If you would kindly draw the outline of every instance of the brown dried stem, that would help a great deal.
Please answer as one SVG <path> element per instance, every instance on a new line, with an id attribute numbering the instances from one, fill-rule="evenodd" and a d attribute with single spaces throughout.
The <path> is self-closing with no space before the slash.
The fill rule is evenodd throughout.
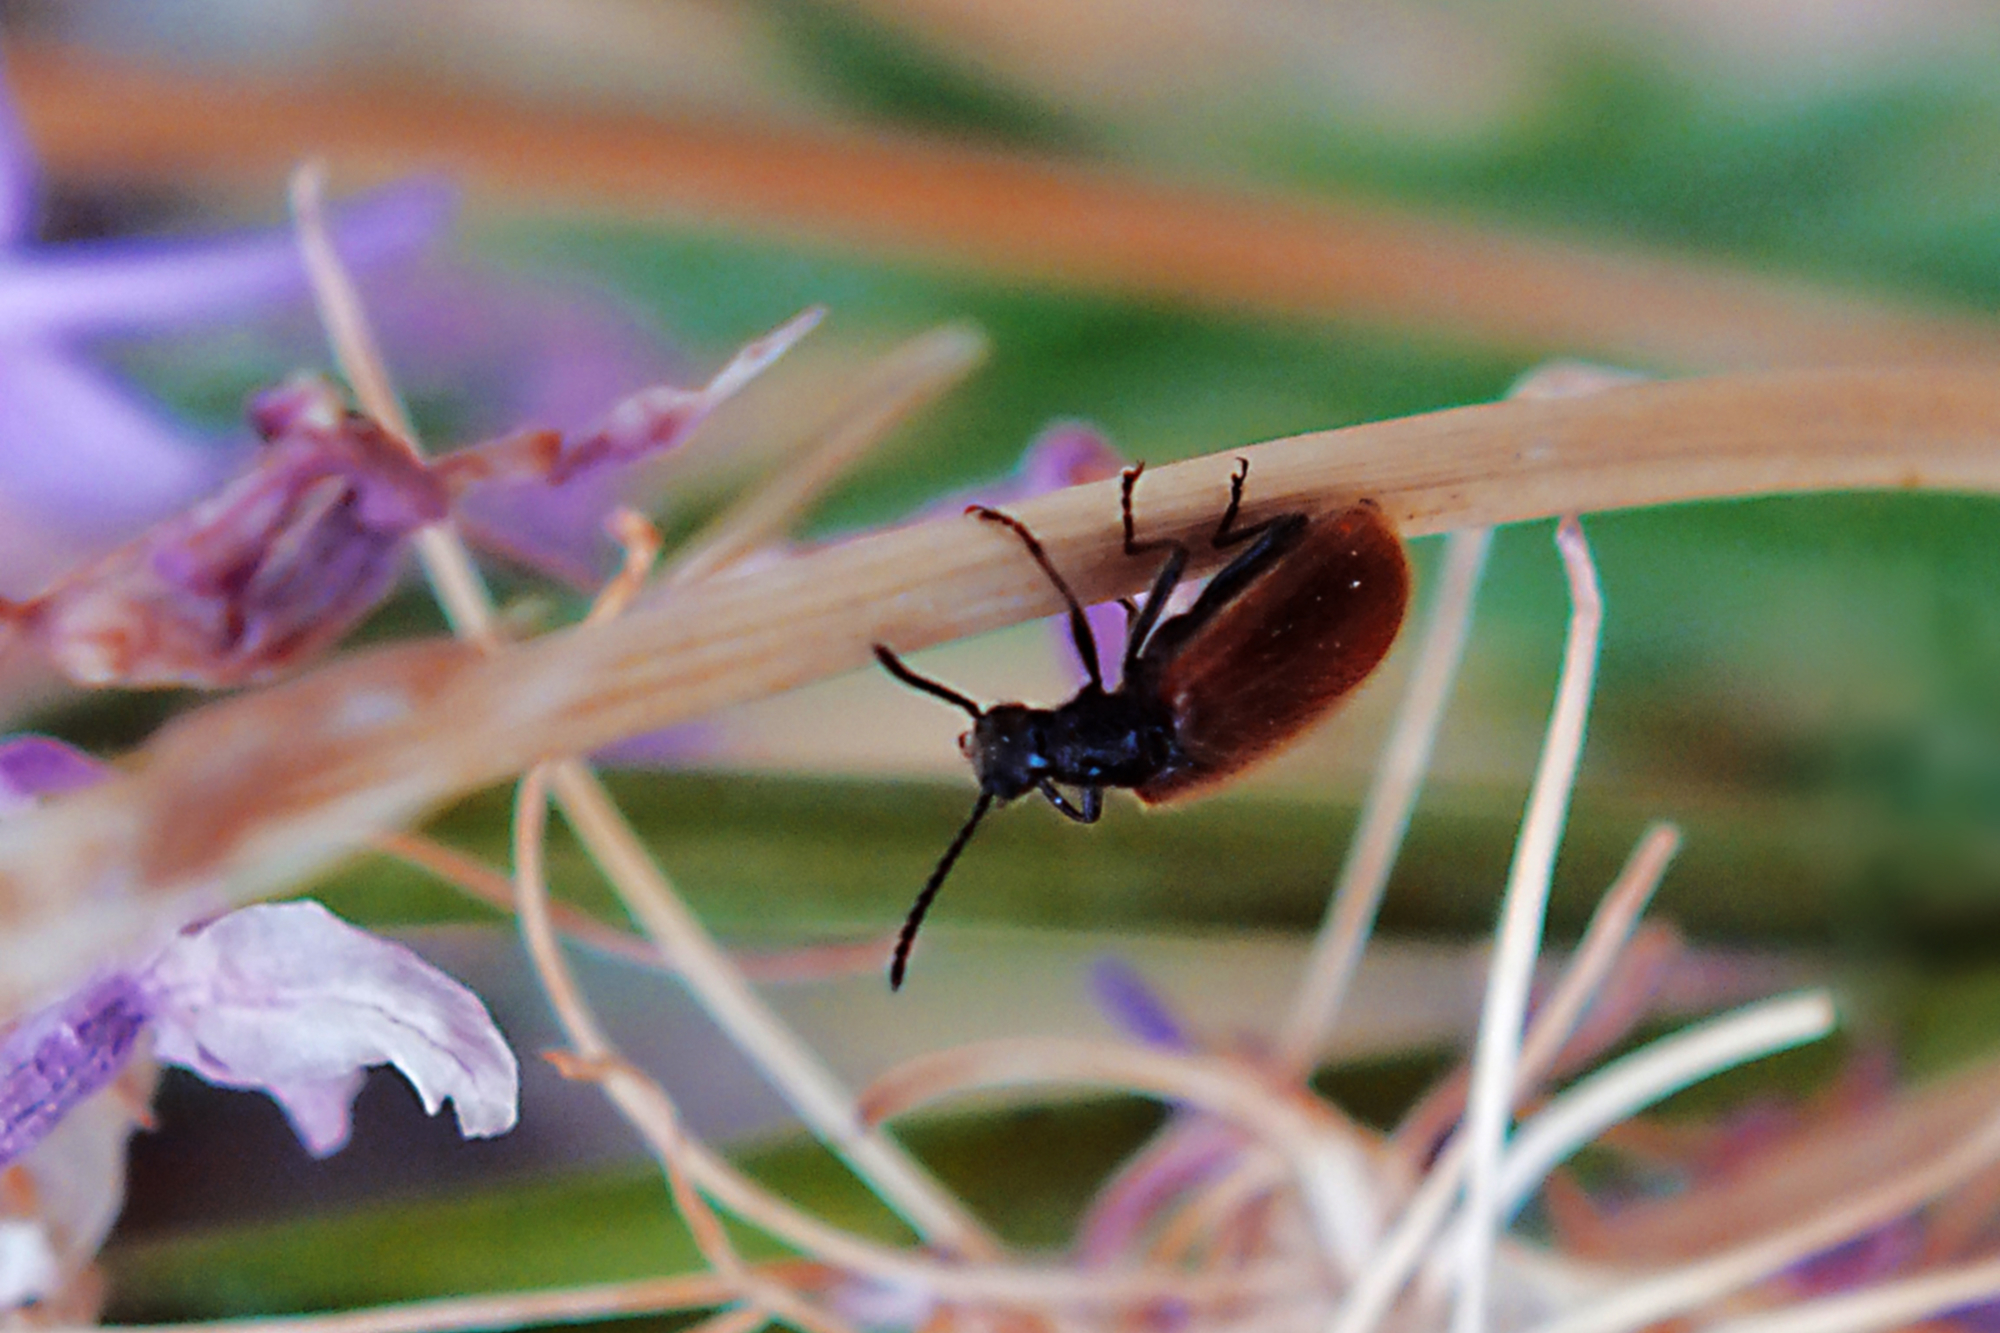
<path id="1" fill-rule="evenodd" d="M 136 754 L 124 779 L 55 803 L 0 829 L 0 1009 L 75 980 L 108 951 L 133 948 L 198 911 L 271 893 L 450 796 L 523 770 L 544 755 L 592 747 L 862 665 L 874 640 L 906 650 L 1058 611 L 1047 585 L 1009 543 L 962 520 L 940 519 L 797 555 L 766 568 L 710 580 L 607 625 L 557 633 L 488 660 L 444 644 L 411 644 L 355 656 L 294 682 L 209 707 L 177 723 Z M 1779 373 L 1636 385 L 1579 399 L 1498 403 L 1301 436 L 1150 471 L 1142 499 L 1149 525 L 1189 537 L 1211 525 L 1234 456 L 1252 459 L 1251 515 L 1373 496 L 1408 535 L 1583 511 L 1761 493 L 1889 487 L 2000 493 L 2000 380 L 1980 372 L 1922 369 Z M 1097 483 L 1017 506 L 1088 600 L 1138 591 L 1146 573 L 1120 555 L 1114 488 Z M 79 906 L 76 886 L 92 886 L 92 902 Z"/>
<path id="2" fill-rule="evenodd" d="M 190 73 L 21 41 L 10 48 L 9 73 L 41 156 L 58 173 L 162 180 L 181 190 L 198 177 L 264 188 L 311 142 L 348 171 L 448 170 L 454 178 L 542 209 L 582 204 L 657 221 L 663 213 L 757 234 L 942 261 L 1011 277 L 1255 311 L 1374 320 L 1487 343 L 1683 368 L 2000 357 L 2000 334 L 1990 320 L 1838 295 L 1709 262 L 1452 223 L 1375 204 L 1266 196 L 1158 182 L 1112 170 L 904 137 L 875 137 L 555 108 L 544 98 L 486 99 L 465 87 L 313 80 L 291 69 L 262 79 L 216 68 Z"/>

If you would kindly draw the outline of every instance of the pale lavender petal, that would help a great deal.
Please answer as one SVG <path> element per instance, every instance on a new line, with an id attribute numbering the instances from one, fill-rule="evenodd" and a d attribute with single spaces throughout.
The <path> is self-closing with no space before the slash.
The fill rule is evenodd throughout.
<path id="1" fill-rule="evenodd" d="M 78 1104 L 110 1083 L 130 1059 L 148 1015 L 147 997 L 129 974 L 114 974 L 91 983 L 59 1003 L 24 1019 L 0 1040 L 0 1166 L 12 1162 L 38 1142 Z"/>
<path id="2" fill-rule="evenodd" d="M 287 227 L 228 236 L 195 240 L 122 240 L 73 244 L 56 249 L 0 255 L 0 340 L 128 332 L 170 327 L 307 291 L 297 241 Z M 436 181 L 416 181 L 381 190 L 363 200 L 334 210 L 331 226 L 336 247 L 351 266 L 366 266 L 393 255 L 415 251 L 441 228 L 451 209 L 450 191 Z"/>
<path id="3" fill-rule="evenodd" d="M 54 738 L 36 735 L 19 735 L 0 739 L 0 817 L 33 805 L 38 797 L 59 794 L 92 786 L 110 774 L 108 767 L 84 752 Z"/>
<path id="4" fill-rule="evenodd" d="M 344 1147 L 349 1137 L 351 1107 L 365 1080 L 365 1071 L 357 1067 L 343 1075 L 323 1080 L 265 1085 L 263 1090 L 282 1107 L 299 1138 L 311 1155 L 317 1158 L 328 1156 Z"/>
<path id="5" fill-rule="evenodd" d="M 202 445 L 143 406 L 110 377 L 53 348 L 0 345 L 0 595 L 27 596 L 42 589 L 59 574 L 206 494 L 240 466 L 241 452 Z"/>
<path id="6" fill-rule="evenodd" d="M 28 1303 L 44 1299 L 55 1291 L 61 1280 L 61 1269 L 45 1227 L 36 1221 L 23 1218 L 11 1218 L 0 1222 L 0 1310 L 11 1311 Z"/>
<path id="7" fill-rule="evenodd" d="M 1946 1322 L 1958 1325 L 1974 1333 L 2000 1333 L 2000 1301 L 1986 1301 L 1938 1315 L 1936 1322 Z"/>
<path id="8" fill-rule="evenodd" d="M 477 432 L 492 433 L 522 421 L 543 422 L 564 433 L 584 428 L 633 385 L 680 380 L 686 369 L 637 318 L 624 312 L 609 294 L 581 293 L 453 267 L 428 266 L 409 283 L 385 284 L 369 294 L 392 359 L 410 383 L 433 377 L 465 392 Z M 618 558 L 603 530 L 604 516 L 621 503 L 648 510 L 652 499 L 645 481 L 651 459 L 620 467 L 607 467 L 554 490 L 542 483 L 485 483 L 464 495 L 454 510 L 463 533 L 486 550 L 582 588 L 595 588 Z"/>
<path id="9" fill-rule="evenodd" d="M 37 1145 L 9 1168 L 16 1184 L 27 1184 L 34 1200 L 33 1222 L 44 1233 L 64 1285 L 82 1273 L 103 1245 L 124 1206 L 127 1150 L 133 1131 L 146 1119 L 156 1071 L 148 1064 L 130 1063 L 112 1086 L 81 1103 Z"/>
<path id="10" fill-rule="evenodd" d="M 269 679 L 333 644 L 383 598 L 401 569 L 412 534 L 447 513 L 446 494 L 428 470 L 370 419 L 329 408 L 323 388 L 292 385 L 260 398 L 251 415 L 261 427 L 281 431 L 262 448 L 253 467 L 222 490 L 62 579 L 16 617 L 16 624 L 70 680 L 91 685 L 218 687 Z"/>
<path id="11" fill-rule="evenodd" d="M 1065 419 L 1043 429 L 1031 443 L 1017 472 L 1022 499 L 1115 475 L 1124 467 L 1124 460 L 1101 430 L 1086 422 Z"/>
<path id="12" fill-rule="evenodd" d="M 246 907 L 180 937 L 160 954 L 145 974 L 156 1017 L 156 1055 L 219 1085 L 263 1089 L 281 1098 L 307 1146 L 317 1153 L 334 1152 L 346 1139 L 349 1098 L 361 1069 L 394 1063 L 433 1115 L 451 1099 L 462 1134 L 483 1138 L 508 1131 L 517 1120 L 518 1065 L 479 998 L 407 949 L 349 926 L 312 901 Z"/>
<path id="13" fill-rule="evenodd" d="M 593 581 L 609 550 L 601 536 L 603 520 L 632 469 L 680 445 L 699 424 L 816 326 L 824 312 L 812 308 L 744 347 L 704 386 L 692 389 L 662 383 L 624 397 L 583 431 L 525 430 L 457 450 L 437 460 L 436 472 L 453 491 L 455 511 L 472 517 L 471 532 L 483 545 L 528 564 L 544 564 L 571 580 Z M 504 497 L 495 508 L 481 505 L 479 495 L 497 489 Z M 540 525 L 527 517 L 538 507 L 546 511 Z"/>
<path id="14" fill-rule="evenodd" d="M 1086 608 L 1086 619 L 1090 625 L 1098 656 L 1101 676 L 1108 683 L 1115 684 L 1120 676 L 1128 619 L 1124 609 L 1118 602 L 1096 604 Z M 1061 651 L 1074 670 L 1075 679 L 1081 685 L 1087 674 L 1077 651 L 1066 618 L 1060 618 L 1051 626 L 1051 632 L 1057 634 Z"/>
<path id="15" fill-rule="evenodd" d="M 8 249 L 27 239 L 37 204 L 38 173 L 31 147 L 11 97 L 7 94 L 4 76 L 4 64 L 0 64 L 0 250 Z"/>
<path id="16" fill-rule="evenodd" d="M 664 384 L 647 387 L 613 404 L 590 429 L 561 437 L 559 447 L 551 458 L 538 449 L 520 452 L 511 439 L 467 447 L 439 460 L 439 471 L 466 484 L 514 480 L 541 480 L 556 488 L 604 468 L 630 464 L 674 448 L 713 411 L 746 386 L 818 325 L 825 312 L 815 307 L 745 345 L 704 385 L 696 389 Z"/>
<path id="17" fill-rule="evenodd" d="M 688 363 L 667 347 L 642 312 L 629 307 L 614 293 L 576 284 L 535 281 L 515 274 L 445 262 L 426 262 L 394 281 L 369 284 L 368 305 L 398 379 L 413 385 L 434 382 L 462 395 L 467 422 L 461 438 L 489 437 L 529 420 L 566 432 L 584 429 L 636 385 L 685 381 Z"/>
<path id="18" fill-rule="evenodd" d="M 1007 476 L 953 493 L 924 507 L 918 517 L 941 517 L 963 512 L 968 505 L 1004 506 L 1070 486 L 1107 479 L 1118 474 L 1125 462 L 1103 433 L 1088 423 L 1063 419 L 1044 428 L 1028 445 L 1016 466 Z"/>
<path id="19" fill-rule="evenodd" d="M 721 731 L 715 724 L 705 721 L 695 721 L 656 731 L 638 734 L 618 741 L 593 754 L 593 760 L 615 767 L 634 768 L 673 768 L 690 766 L 715 753 L 720 743 Z"/>
<path id="20" fill-rule="evenodd" d="M 1903 1217 L 1816 1255 L 1787 1269 L 1784 1277 L 1793 1290 L 1812 1295 L 1828 1295 L 1862 1288 L 1888 1279 L 1913 1267 L 1925 1248 L 1926 1234 L 1923 1222 L 1915 1217 Z"/>
<path id="21" fill-rule="evenodd" d="M 1098 958 L 1090 970 L 1090 990 L 1099 1010 L 1125 1034 L 1145 1044 L 1172 1050 L 1190 1050 L 1193 1043 L 1164 1001 L 1129 964 L 1112 955 Z"/>

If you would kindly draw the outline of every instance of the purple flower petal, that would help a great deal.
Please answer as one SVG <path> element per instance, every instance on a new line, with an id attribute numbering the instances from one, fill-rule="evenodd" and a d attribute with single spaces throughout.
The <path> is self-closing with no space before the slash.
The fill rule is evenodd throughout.
<path id="1" fill-rule="evenodd" d="M 451 1099 L 462 1134 L 481 1137 L 507 1132 L 517 1121 L 518 1065 L 478 997 L 407 950 L 348 925 L 312 901 L 246 907 L 178 938 L 152 964 L 144 978 L 155 1016 L 157 1058 L 184 1066 L 217 1085 L 262 1089 L 281 1102 L 308 1149 L 321 1157 L 343 1146 L 349 1130 L 349 1108 L 362 1069 L 392 1063 L 406 1076 L 432 1115 Z"/>
<path id="2" fill-rule="evenodd" d="M 38 175 L 30 145 L 12 100 L 5 92 L 4 81 L 0 81 L 0 249 L 5 249 L 27 239 L 37 203 Z"/>
<path id="3" fill-rule="evenodd" d="M 0 818 L 33 804 L 39 796 L 60 794 L 94 785 L 106 778 L 110 769 L 91 756 L 55 738 L 33 735 L 0 738 Z"/>
<path id="4" fill-rule="evenodd" d="M 212 498 L 146 532 L 13 612 L 15 622 L 70 679 L 84 684 L 224 686 L 269 678 L 336 641 L 385 595 L 401 568 L 411 535 L 447 513 L 446 492 L 428 470 L 370 420 L 344 411 L 336 395 L 318 382 L 297 382 L 259 397 L 251 412 L 260 429 L 274 434 L 250 471 Z"/>
<path id="5" fill-rule="evenodd" d="M 716 408 L 733 396 L 817 325 L 825 313 L 815 307 L 742 347 L 706 385 L 692 389 L 669 385 L 650 386 L 616 403 L 591 429 L 567 436 L 548 430 L 529 430 L 456 450 L 438 459 L 434 468 L 456 496 L 468 487 L 496 482 L 537 481 L 556 488 L 600 469 L 628 464 L 675 447 Z"/>
<path id="6" fill-rule="evenodd" d="M 1177 1019 L 1161 998 L 1130 965 L 1116 957 L 1107 955 L 1098 959 L 1090 969 L 1090 990 L 1100 1011 L 1118 1028 L 1132 1038 L 1151 1046 L 1180 1051 L 1192 1049 L 1192 1043 Z"/>
<path id="7" fill-rule="evenodd" d="M 685 364 L 665 350 L 640 317 L 624 313 L 609 294 L 587 293 L 449 265 L 429 264 L 403 282 L 372 284 L 367 298 L 387 346 L 387 357 L 407 383 L 445 383 L 465 401 L 476 431 L 493 435 L 521 421 L 540 422 L 567 433 L 584 429 L 634 384 L 684 381 Z M 606 468 L 554 490 L 540 481 L 482 484 L 463 497 L 453 512 L 463 533 L 482 549 L 586 590 L 596 588 L 617 558 L 602 529 L 604 516 L 621 503 L 650 509 L 644 460 L 633 466 Z"/>
<path id="8" fill-rule="evenodd" d="M 110 1083 L 131 1057 L 148 1016 L 146 997 L 130 975 L 116 974 L 89 984 L 60 1003 L 24 1019 L 0 1041 L 0 1166 L 12 1162 L 42 1139 L 71 1109 Z"/>
<path id="9" fill-rule="evenodd" d="M 19 344 L 0 348 L 0 592 L 19 597 L 39 591 L 60 574 L 214 489 L 240 462 L 240 453 L 203 446 L 146 408 L 108 376 L 55 349 Z"/>
<path id="10" fill-rule="evenodd" d="M 55 251 L 0 256 L 0 338 L 56 337 L 172 327 L 305 291 L 305 273 L 295 237 L 287 227 L 198 240 L 117 240 L 69 245 Z M 451 210 L 451 192 L 436 181 L 416 181 L 381 190 L 361 201 L 334 210 L 331 227 L 337 249 L 351 266 L 367 266 L 385 257 L 414 250 L 438 230 Z"/>

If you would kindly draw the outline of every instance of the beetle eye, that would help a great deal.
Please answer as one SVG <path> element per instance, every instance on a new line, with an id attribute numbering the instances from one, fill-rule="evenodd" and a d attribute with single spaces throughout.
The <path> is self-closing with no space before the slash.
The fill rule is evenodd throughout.
<path id="1" fill-rule="evenodd" d="M 958 746 L 962 754 L 969 758 L 973 753 L 973 733 L 970 729 L 961 733 L 958 739 Z"/>

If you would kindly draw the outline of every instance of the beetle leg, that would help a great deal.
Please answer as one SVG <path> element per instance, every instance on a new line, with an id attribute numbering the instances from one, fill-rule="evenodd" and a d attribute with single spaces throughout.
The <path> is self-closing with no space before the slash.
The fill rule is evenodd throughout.
<path id="1" fill-rule="evenodd" d="M 1175 539 L 1162 539 L 1141 543 L 1135 540 L 1133 492 L 1145 465 L 1141 463 L 1125 469 L 1121 476 L 1121 507 L 1125 554 L 1131 556 L 1164 549 L 1170 553 L 1157 575 L 1144 607 L 1136 616 L 1128 618 L 1126 646 L 1121 671 L 1121 682 L 1130 682 L 1149 636 L 1165 610 L 1172 592 L 1181 580 L 1189 555 L 1187 547 Z"/>
<path id="2" fill-rule="evenodd" d="M 1142 542 L 1136 540 L 1133 500 L 1136 484 L 1146 466 L 1141 462 L 1124 469 L 1121 475 L 1121 514 L 1123 530 L 1123 551 L 1129 558 L 1157 551 L 1178 548 L 1183 544 L 1169 537 Z"/>
<path id="3" fill-rule="evenodd" d="M 1299 515 L 1281 515 L 1257 524 L 1238 530 L 1234 526 L 1240 510 L 1243 492 L 1249 469 L 1249 461 L 1239 457 L 1237 469 L 1231 477 L 1230 499 L 1211 539 L 1211 545 L 1218 551 L 1258 538 L 1272 529 L 1301 519 Z"/>
<path id="4" fill-rule="evenodd" d="M 1103 788 L 1096 786 L 1084 786 L 1080 788 L 1080 805 L 1071 803 L 1054 784 L 1051 780 L 1045 778 L 1038 785 L 1038 789 L 1053 807 L 1073 821 L 1084 824 L 1096 823 L 1101 816 L 1102 808 Z"/>
<path id="5" fill-rule="evenodd" d="M 1094 635 L 1079 600 L 1053 565 L 1039 541 L 1023 523 L 1002 512 L 982 506 L 969 506 L 967 511 L 985 521 L 997 523 L 1007 527 L 1018 535 L 1033 558 L 1065 601 L 1075 648 L 1089 675 L 1092 685 L 1102 691 L 1103 683 Z"/>

